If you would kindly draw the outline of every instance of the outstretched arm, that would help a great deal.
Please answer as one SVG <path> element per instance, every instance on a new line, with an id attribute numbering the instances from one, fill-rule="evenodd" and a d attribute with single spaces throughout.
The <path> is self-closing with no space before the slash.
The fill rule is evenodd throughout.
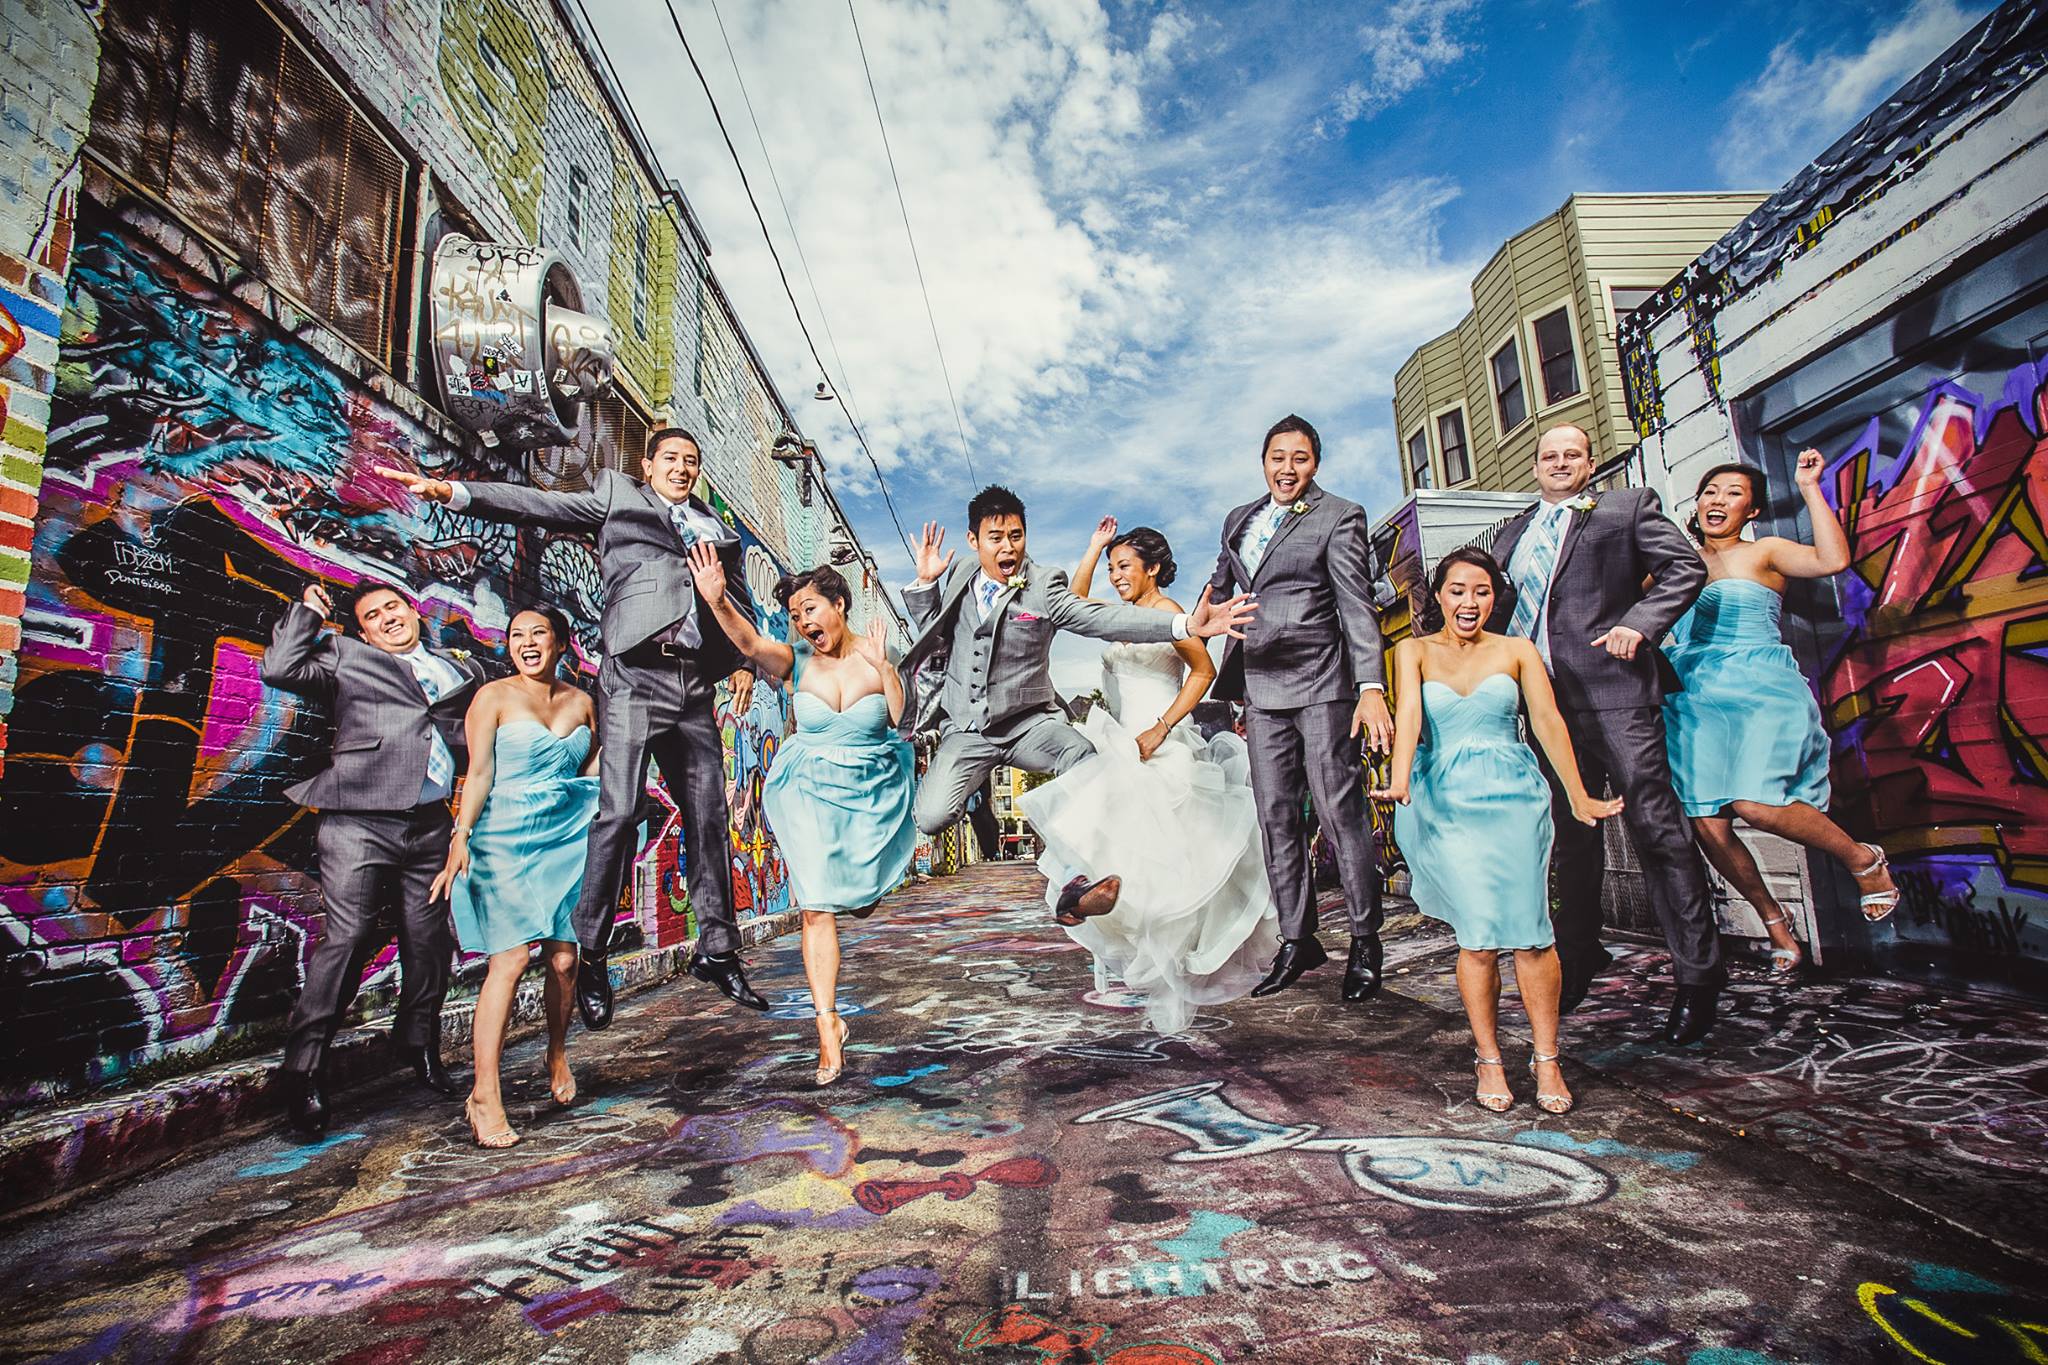
<path id="1" fill-rule="evenodd" d="M 469 871 L 468 839 L 480 817 L 494 781 L 494 737 L 500 718 L 498 696 L 492 687 L 485 686 L 471 703 L 464 717 L 468 762 L 456 819 L 444 865 L 430 887 L 429 903 L 439 902 L 451 894 L 455 879 Z"/>
<path id="2" fill-rule="evenodd" d="M 489 482 L 457 482 L 433 478 L 380 465 L 375 472 L 400 484 L 422 499 L 447 504 L 454 510 L 484 520 L 546 527 L 569 531 L 593 530 L 602 525 L 608 509 L 608 499 L 599 488 L 578 492 L 540 490 L 521 485 Z"/>
<path id="3" fill-rule="evenodd" d="M 1216 676 L 1216 668 L 1204 642 L 1190 639 L 1175 642 L 1174 647 L 1187 666 L 1186 676 L 1174 700 L 1154 725 L 1139 735 L 1136 742 L 1142 760 L 1149 760 L 1162 744 L 1173 727 L 1188 716 L 1207 693 Z M 1164 610 L 1178 612 L 1180 606 L 1169 599 L 1163 605 Z"/>
<path id="4" fill-rule="evenodd" d="M 1568 730 L 1557 707 L 1549 675 L 1533 642 L 1515 637 L 1511 646 L 1517 674 L 1532 728 L 1568 796 L 1574 817 L 1587 826 L 1622 810 L 1622 799 L 1599 799 L 1588 795 L 1577 765 Z"/>
<path id="5" fill-rule="evenodd" d="M 1769 537 L 1764 543 L 1767 565 L 1785 577 L 1805 579 L 1827 577 L 1845 570 L 1850 561 L 1850 547 L 1844 527 L 1822 491 L 1820 481 L 1824 460 L 1819 450 L 1808 448 L 1799 454 L 1795 471 L 1795 482 L 1800 491 L 1813 528 L 1812 545 L 1780 537 Z"/>
<path id="6" fill-rule="evenodd" d="M 918 580 L 903 590 L 902 598 L 920 631 L 938 614 L 942 595 L 940 584 L 954 557 L 953 551 L 942 553 L 946 531 L 935 522 L 926 522 L 923 527 L 915 554 Z"/>
<path id="7" fill-rule="evenodd" d="M 1117 523 L 1115 517 L 1104 517 L 1091 535 L 1087 550 L 1072 578 L 1071 589 L 1076 596 L 1086 599 L 1092 595 L 1092 575 L 1104 551 L 1117 535 Z"/>
<path id="8" fill-rule="evenodd" d="M 716 618 L 720 627 L 740 652 L 779 681 L 791 676 L 794 656 L 791 646 L 764 636 L 758 631 L 749 613 L 743 614 L 727 592 L 726 571 L 715 547 L 708 542 L 700 541 L 690 547 L 687 553 L 696 589 Z"/>
<path id="9" fill-rule="evenodd" d="M 339 653 L 334 636 L 324 631 L 325 618 L 334 611 L 331 596 L 317 583 L 305 588 L 300 603 L 289 608 L 273 629 L 271 641 L 263 656 L 260 675 L 272 687 L 301 694 L 330 692 L 334 686 Z"/>
<path id="10" fill-rule="evenodd" d="M 1706 583 L 1706 566 L 1688 538 L 1662 511 L 1656 492 L 1643 489 L 1633 531 L 1636 545 L 1653 582 L 1643 597 L 1624 614 L 1620 625 L 1593 642 L 1617 657 L 1632 658 L 1638 646 L 1644 642 L 1655 644 L 1690 606 Z"/>

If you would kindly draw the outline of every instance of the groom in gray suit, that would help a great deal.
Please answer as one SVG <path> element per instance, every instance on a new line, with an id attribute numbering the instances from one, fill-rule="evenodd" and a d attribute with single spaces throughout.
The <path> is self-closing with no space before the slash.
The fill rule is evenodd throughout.
<path id="1" fill-rule="evenodd" d="M 391 1036 L 423 1086 L 449 1096 L 455 1091 L 438 1054 L 439 1021 L 455 945 L 446 901 L 430 901 L 430 887 L 446 856 L 452 825 L 448 803 L 464 753 L 464 714 L 482 672 L 475 662 L 422 645 L 420 614 L 403 594 L 386 584 L 365 581 L 356 591 L 351 610 L 362 639 L 337 635 L 322 628 L 335 607 L 324 587 L 312 585 L 278 623 L 262 659 L 262 677 L 272 687 L 325 700 L 336 732 L 327 767 L 286 790 L 295 803 L 320 811 L 317 833 L 319 871 L 326 916 L 322 937 L 312 950 L 292 1013 L 280 1077 L 289 1123 L 305 1136 L 324 1132 L 331 1114 L 319 1077 L 324 1053 L 356 992 L 383 891 L 398 883 L 400 989 Z"/>
<path id="2" fill-rule="evenodd" d="M 904 660 L 903 671 L 914 682 L 902 726 L 906 735 L 936 728 L 939 743 L 915 796 L 914 819 L 922 832 L 936 834 L 957 820 L 992 768 L 1005 764 L 1057 776 L 1094 751 L 1058 708 L 1048 660 L 1053 637 L 1061 629 L 1107 641 L 1151 643 L 1237 633 L 1253 610 L 1243 598 L 1213 604 L 1207 591 L 1193 612 L 1176 614 L 1076 597 L 1063 571 L 1036 565 L 1026 555 L 1025 507 L 1011 490 L 990 485 L 968 504 L 969 540 L 977 559 L 954 567 L 952 553 L 942 554 L 944 531 L 926 523 L 916 555 L 918 580 L 902 594 L 919 632 Z M 1105 876 L 1090 886 L 1078 878 L 1062 889 L 1055 917 L 1065 925 L 1114 908 L 1119 882 Z"/>
<path id="3" fill-rule="evenodd" d="M 1319 942 L 1303 795 L 1311 792 L 1322 830 L 1335 853 L 1352 936 L 1341 999 L 1363 1002 L 1379 990 L 1382 966 L 1381 889 L 1363 787 L 1360 734 L 1376 752 L 1391 748 L 1393 724 L 1385 702 L 1383 646 L 1371 597 L 1366 517 L 1361 506 L 1319 488 L 1320 437 L 1308 421 L 1291 414 L 1269 429 L 1261 457 L 1267 493 L 1227 514 L 1210 592 L 1221 594 L 1239 585 L 1255 594 L 1260 613 L 1241 641 L 1228 644 L 1212 696 L 1244 703 L 1246 737 L 1268 875 L 1282 931 L 1282 945 L 1254 996 L 1275 994 L 1329 959 Z"/>
<path id="4" fill-rule="evenodd" d="M 607 962 L 608 941 L 626 868 L 637 841 L 648 761 L 657 763 L 681 814 L 690 902 L 700 922 L 696 949 L 687 970 L 747 1008 L 764 1011 L 768 1004 L 745 980 L 738 956 L 740 938 L 733 914 L 721 735 L 713 710 L 715 681 L 732 673 L 736 692 L 753 677 L 697 591 L 685 551 L 700 540 L 715 546 L 727 570 L 727 594 L 748 617 L 756 612 L 741 569 L 739 537 L 693 491 L 703 463 L 695 436 L 680 427 L 652 432 L 643 464 L 645 483 L 607 469 L 587 492 L 549 492 L 513 484 L 453 483 L 386 468 L 378 470 L 419 495 L 481 519 L 596 534 L 604 586 L 602 637 L 606 653 L 600 669 L 600 806 L 589 837 L 584 881 L 573 919 L 582 949 L 576 996 L 586 1027 L 607 1027 L 614 1003 Z"/>

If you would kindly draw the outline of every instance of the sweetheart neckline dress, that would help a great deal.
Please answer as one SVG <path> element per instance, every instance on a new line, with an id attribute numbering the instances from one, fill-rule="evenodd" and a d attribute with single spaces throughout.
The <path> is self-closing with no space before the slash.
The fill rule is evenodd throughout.
<path id="1" fill-rule="evenodd" d="M 524 718 L 500 723 L 494 738 L 492 787 L 469 837 L 470 870 L 456 880 L 449 897 L 458 939 L 465 952 L 490 954 L 543 940 L 577 941 L 572 916 L 582 888 L 589 827 L 598 806 L 598 778 L 580 775 L 594 739 L 589 725 L 579 725 L 567 735 L 556 735 L 540 720 Z"/>

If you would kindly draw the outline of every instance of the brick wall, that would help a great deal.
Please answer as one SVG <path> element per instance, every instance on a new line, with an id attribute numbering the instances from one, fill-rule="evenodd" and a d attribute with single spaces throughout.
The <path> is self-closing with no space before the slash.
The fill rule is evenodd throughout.
<path id="1" fill-rule="evenodd" d="M 759 588 L 829 542 L 825 500 L 800 508 L 791 471 L 766 456 L 783 419 L 693 238 L 659 194 L 547 0 L 395 5 L 243 0 L 106 0 L 98 30 L 75 5 L 19 0 L 5 9 L 4 132 L 40 181 L 4 181 L 6 305 L 23 338 L 7 361 L 7 447 L 0 469 L 0 650 L 22 630 L 18 681 L 0 690 L 13 735 L 0 783 L 1 1111 L 153 1064 L 186 1064 L 221 1047 L 257 1046 L 280 1027 L 323 919 L 309 820 L 281 791 L 320 761 L 327 734 L 318 708 L 262 687 L 256 669 L 270 626 L 310 578 L 342 589 L 369 575 L 410 586 L 439 644 L 495 654 L 510 605 L 541 595 L 569 609 L 592 644 L 598 599 L 592 547 L 574 537 L 496 527 L 402 501 L 370 470 L 394 462 L 472 477 L 547 480 L 590 456 L 487 450 L 444 417 L 418 330 L 433 232 L 454 221 L 490 239 L 556 247 L 577 272 L 586 307 L 619 327 L 622 390 L 651 418 L 703 432 L 712 496 L 745 538 L 749 580 Z M 763 687 L 748 714 L 723 713 L 730 748 L 731 860 L 742 910 L 786 907 L 787 877 L 753 795 L 787 718 L 785 699 Z M 343 125 L 387 143 L 404 165 L 405 212 L 380 219 L 375 198 L 341 191 L 335 225 L 316 216 L 352 163 L 327 151 Z M 337 241 L 354 244 L 342 278 L 392 290 L 391 342 L 381 354 L 323 286 Z M 651 854 L 659 904 L 640 926 L 659 941 L 688 931 L 673 817 Z M 242 35 L 279 30 L 287 62 L 207 56 L 208 85 L 182 86 L 183 71 L 223 25 Z M 387 995 L 396 971 L 388 948 L 366 967 L 365 1003 Z M 265 108 L 264 136 L 235 145 L 237 110 Z M 83 171 L 75 158 L 89 107 L 100 112 Z M 95 70 L 130 61 L 93 104 Z M 374 253 L 383 221 L 399 225 L 386 261 Z M 277 163 L 231 146 L 293 148 Z M 213 140 L 194 153 L 160 131 Z"/>

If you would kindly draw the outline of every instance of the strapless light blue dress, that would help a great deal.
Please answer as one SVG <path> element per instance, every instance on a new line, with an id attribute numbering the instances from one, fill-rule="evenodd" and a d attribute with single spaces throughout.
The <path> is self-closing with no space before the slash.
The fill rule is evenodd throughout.
<path id="1" fill-rule="evenodd" d="M 1712 816 L 1737 799 L 1776 807 L 1800 801 L 1825 811 L 1830 799 L 1829 770 L 1830 746 L 1817 703 L 1793 653 L 1780 637 L 1782 597 L 1764 583 L 1729 577 L 1709 583 L 1689 611 L 1673 627 L 1663 647 L 1684 687 L 1664 700 L 1669 758 L 1675 790 L 1687 816 Z"/>
<path id="2" fill-rule="evenodd" d="M 1422 682 L 1423 728 L 1410 777 L 1410 801 L 1395 807 L 1395 836 L 1412 876 L 1412 897 L 1421 912 L 1452 925 L 1461 949 L 1490 950 L 1544 948 L 1555 941 L 1548 908 L 1548 868 L 1554 834 L 1549 789 L 1531 749 L 1521 740 L 1518 723 L 1520 689 L 1511 675 L 1496 672 L 1479 682 L 1468 696 L 1435 679 Z"/>
<path id="3" fill-rule="evenodd" d="M 918 836 L 913 819 L 914 755 L 891 726 L 886 698 L 879 694 L 862 698 L 841 711 L 797 686 L 811 654 L 808 647 L 798 642 L 792 680 L 797 731 L 778 748 L 762 789 L 763 810 L 789 869 L 793 907 L 837 914 L 871 905 L 901 884 L 909 872 Z"/>
<path id="4" fill-rule="evenodd" d="M 515 720 L 499 725 L 494 742 L 494 774 L 491 790 L 469 840 L 470 870 L 457 879 L 450 898 L 458 938 L 465 952 L 490 954 L 542 940 L 576 941 L 572 915 L 582 887 L 589 829 L 598 807 L 598 778 L 579 775 L 592 747 L 592 731 L 581 724 L 567 736 L 557 736 L 538 720 Z"/>

